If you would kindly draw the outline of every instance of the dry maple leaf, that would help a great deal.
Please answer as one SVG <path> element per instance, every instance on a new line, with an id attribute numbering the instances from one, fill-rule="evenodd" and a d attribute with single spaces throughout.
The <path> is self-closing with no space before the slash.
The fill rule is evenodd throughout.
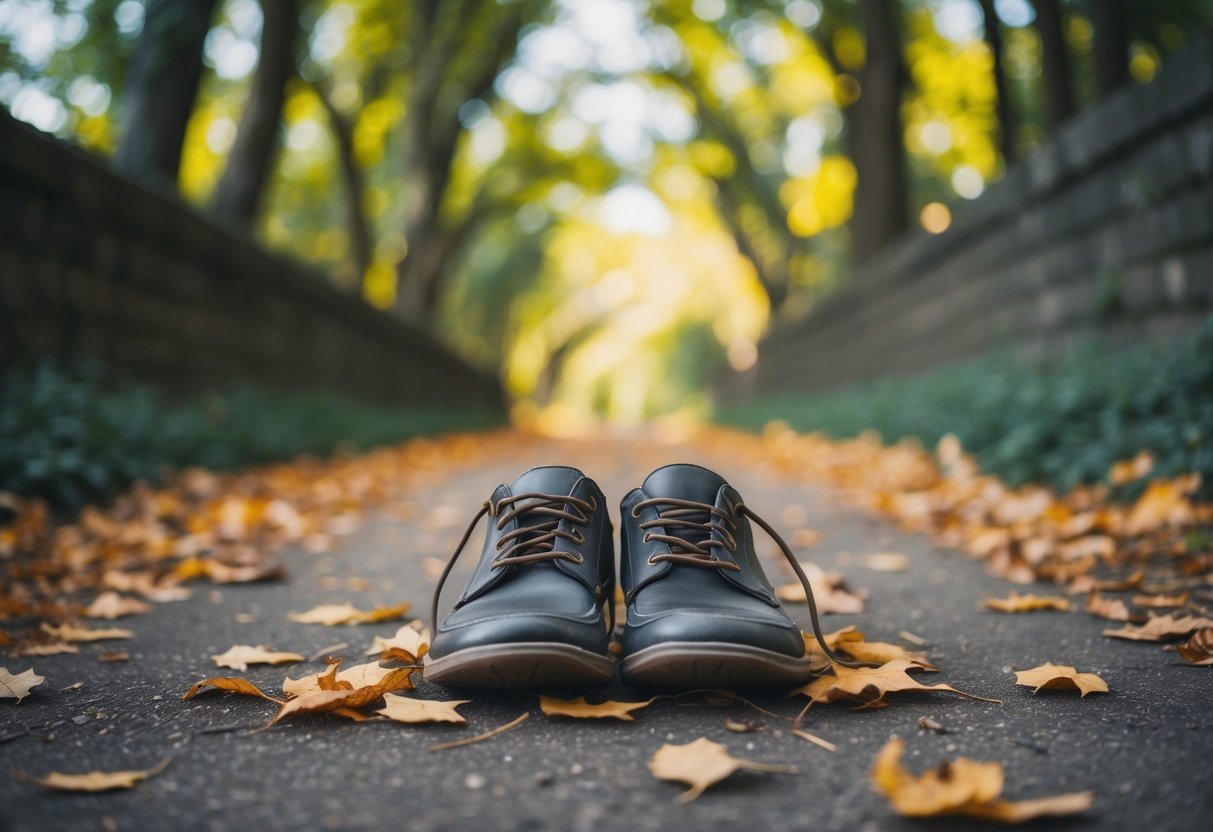
<path id="1" fill-rule="evenodd" d="M 289 620 L 297 623 L 318 624 L 333 626 L 382 622 L 403 617 L 411 607 L 407 602 L 391 607 L 377 607 L 369 611 L 359 610 L 349 603 L 339 604 L 321 605 L 305 612 L 288 614 Z"/>
<path id="2" fill-rule="evenodd" d="M 962 758 L 916 776 L 905 769 L 899 762 L 904 750 L 904 741 L 894 736 L 878 753 L 872 773 L 875 788 L 887 797 L 898 814 L 909 817 L 930 817 L 948 815 L 961 815 L 1010 824 L 1020 823 L 1040 816 L 1062 816 L 1084 811 L 1093 804 L 1093 792 L 1081 792 L 1023 801 L 1006 801 L 997 799 L 1003 789 L 1004 777 L 1002 765 L 996 762 L 983 763 Z"/>
<path id="3" fill-rule="evenodd" d="M 1185 606 L 1191 598 L 1189 592 L 1184 592 L 1178 595 L 1169 596 L 1164 594 L 1137 594 L 1132 597 L 1132 604 L 1152 608 L 1173 608 Z"/>
<path id="4" fill-rule="evenodd" d="M 30 694 L 31 689 L 41 684 L 45 681 L 44 677 L 37 675 L 32 668 L 15 675 L 9 672 L 7 668 L 0 667 L 0 698 L 14 698 L 18 704 Z"/>
<path id="5" fill-rule="evenodd" d="M 833 664 L 834 675 L 825 675 L 792 692 L 805 695 L 815 703 L 826 704 L 846 698 L 866 703 L 871 703 L 882 700 L 887 693 L 911 691 L 936 691 L 952 693 L 978 700 L 992 702 L 998 701 L 962 692 L 946 684 L 924 685 L 911 678 L 907 671 L 919 668 L 914 662 L 903 659 L 888 662 L 877 668 L 851 668 Z"/>
<path id="6" fill-rule="evenodd" d="M 1187 641 L 1176 648 L 1181 657 L 1193 665 L 1204 666 L 1213 666 L 1213 628 L 1202 628 L 1193 633 Z"/>
<path id="7" fill-rule="evenodd" d="M 365 651 L 363 655 L 379 655 L 383 658 L 389 658 L 414 662 L 421 659 L 428 651 L 431 636 L 428 629 L 417 626 L 419 622 L 413 622 L 401 626 L 391 638 L 375 637 L 371 646 Z"/>
<path id="8" fill-rule="evenodd" d="M 213 677 L 193 684 L 181 698 L 186 701 L 198 695 L 204 687 L 211 687 L 222 691 L 259 697 L 282 705 L 282 701 L 265 693 L 246 679 L 235 677 Z"/>
<path id="9" fill-rule="evenodd" d="M 110 772 L 94 771 L 82 774 L 66 774 L 58 772 L 52 772 L 33 781 L 47 788 L 61 791 L 84 792 L 94 793 L 120 789 L 128 789 L 140 782 L 163 771 L 171 759 L 166 758 L 152 769 L 140 771 L 122 771 Z"/>
<path id="10" fill-rule="evenodd" d="M 1139 626 L 1128 626 L 1119 629 L 1102 631 L 1104 636 L 1131 640 L 1156 642 L 1184 639 L 1196 629 L 1213 628 L 1213 619 L 1205 617 L 1164 615 L 1151 618 L 1144 624 Z"/>
<path id="11" fill-rule="evenodd" d="M 12 651 L 13 655 L 32 657 L 66 654 L 75 654 L 79 652 L 79 648 L 75 645 L 60 641 L 45 643 L 26 643 Z"/>
<path id="12" fill-rule="evenodd" d="M 1097 617 L 1109 620 L 1126 622 L 1134 620 L 1135 616 L 1123 599 L 1106 597 L 1100 594 L 1096 589 L 1092 588 L 1086 597 L 1085 608 L 1087 612 Z"/>
<path id="13" fill-rule="evenodd" d="M 1044 689 L 1077 689 L 1083 697 L 1092 692 L 1108 693 L 1107 684 L 1098 675 L 1091 673 L 1078 673 L 1073 666 L 1060 666 L 1049 663 L 1045 664 L 1025 671 L 1016 671 L 1016 684 L 1033 688 L 1034 693 Z"/>
<path id="14" fill-rule="evenodd" d="M 883 664 L 898 659 L 904 659 L 912 662 L 924 670 L 934 672 L 938 669 L 929 662 L 925 652 L 908 650 L 900 645 L 883 642 L 867 642 L 864 635 L 852 625 L 841 630 L 825 634 L 826 645 L 834 652 L 843 654 L 857 661 L 865 663 Z M 828 668 L 830 661 L 812 634 L 801 632 L 811 661 L 810 668 L 812 672 L 817 673 Z"/>
<path id="15" fill-rule="evenodd" d="M 653 700 L 637 702 L 621 702 L 610 700 L 596 704 L 588 704 L 584 697 L 566 700 L 540 694 L 540 706 L 543 713 L 548 716 L 562 716 L 582 719 L 591 718 L 612 718 L 624 721 L 633 721 L 632 712 L 647 707 Z"/>
<path id="16" fill-rule="evenodd" d="M 888 553 L 875 553 L 862 556 L 859 560 L 862 565 L 870 570 L 884 572 L 903 572 L 909 569 L 909 558 L 903 553 L 886 552 Z"/>
<path id="17" fill-rule="evenodd" d="M 234 645 L 224 653 L 210 656 L 217 666 L 230 668 L 240 671 L 246 671 L 250 664 L 269 664 L 273 665 L 292 662 L 299 662 L 305 660 L 302 655 L 290 652 L 274 652 L 262 646 L 240 645 Z"/>
<path id="18" fill-rule="evenodd" d="M 841 574 L 837 572 L 825 572 L 815 564 L 803 562 L 801 564 L 813 592 L 816 605 L 819 613 L 860 614 L 864 609 L 864 599 L 861 594 L 849 592 Z M 806 603 L 807 599 L 803 585 L 798 581 L 776 587 L 776 596 L 782 601 L 793 603 Z"/>
<path id="19" fill-rule="evenodd" d="M 415 668 L 399 668 L 385 667 L 376 662 L 357 665 L 338 672 L 339 662 L 335 662 L 324 672 L 309 675 L 297 680 L 287 677 L 283 684 L 283 692 L 289 696 L 300 696 L 324 690 L 350 690 L 387 684 L 399 685 L 384 690 L 412 689 L 416 685 L 411 678 Z"/>
<path id="20" fill-rule="evenodd" d="M 471 700 L 440 701 L 417 699 L 388 693 L 383 696 L 386 707 L 375 712 L 392 720 L 404 723 L 464 723 L 466 719 L 455 711 L 459 705 L 466 704 Z"/>
<path id="21" fill-rule="evenodd" d="M 89 642 L 114 639 L 128 639 L 134 636 L 133 631 L 119 628 L 107 628 L 93 629 L 77 627 L 67 624 L 56 626 L 43 623 L 42 630 L 54 638 L 67 642 Z"/>
<path id="22" fill-rule="evenodd" d="M 796 767 L 755 762 L 732 757 L 725 746 L 701 737 L 694 742 L 682 745 L 663 744 L 655 753 L 649 762 L 649 769 L 654 776 L 660 779 L 676 781 L 688 784 L 691 788 L 680 796 L 680 802 L 685 803 L 695 799 L 709 787 L 723 780 L 740 769 L 791 774 L 797 773 Z"/>
<path id="23" fill-rule="evenodd" d="M 1005 613 L 1017 613 L 1050 610 L 1067 611 L 1071 608 L 1068 600 L 1062 597 L 1052 596 L 1038 596 L 1034 594 L 1028 594 L 1022 595 L 1013 590 L 1007 598 L 985 598 L 982 603 L 983 607 Z"/>
<path id="24" fill-rule="evenodd" d="M 85 615 L 90 618 L 99 618 L 112 620 L 123 617 L 148 613 L 153 609 L 152 605 L 138 599 L 124 596 L 114 591 L 108 591 L 103 593 L 94 600 L 85 611 Z"/>

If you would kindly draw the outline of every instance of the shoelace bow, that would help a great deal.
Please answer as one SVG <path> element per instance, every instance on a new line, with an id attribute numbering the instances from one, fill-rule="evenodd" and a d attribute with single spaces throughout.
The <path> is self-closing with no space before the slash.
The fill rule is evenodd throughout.
<path id="1" fill-rule="evenodd" d="M 710 504 L 676 498 L 661 497 L 642 501 L 633 507 L 632 516 L 637 519 L 642 509 L 667 505 L 673 508 L 658 512 L 658 517 L 638 524 L 645 531 L 644 542 L 659 541 L 670 545 L 670 552 L 653 555 L 648 560 L 651 565 L 665 561 L 707 568 L 721 568 L 739 571 L 740 566 L 730 561 L 719 560 L 713 549 L 722 548 L 731 553 L 738 549 L 734 535 L 737 529 L 737 516 L 747 517 L 761 527 L 779 547 L 804 588 L 814 635 L 824 654 L 833 662 L 848 667 L 868 667 L 870 663 L 852 661 L 839 657 L 828 645 L 821 628 L 815 599 L 809 579 L 788 545 L 773 527 L 743 503 L 738 503 L 731 514 Z M 683 536 L 667 533 L 672 527 L 707 533 L 705 539 L 692 541 Z M 650 532 L 646 530 L 660 526 L 665 532 Z M 689 519 L 707 514 L 707 521 Z M 718 538 L 711 535 L 714 530 L 720 534 Z"/>
<path id="2" fill-rule="evenodd" d="M 439 598 L 445 582 L 478 523 L 486 514 L 496 518 L 496 529 L 501 530 L 513 520 L 524 515 L 539 515 L 553 518 L 547 521 L 527 523 L 501 536 L 495 545 L 499 553 L 490 564 L 493 570 L 508 566 L 564 559 L 580 565 L 585 559 L 579 554 L 555 550 L 557 539 L 565 539 L 577 545 L 584 544 L 585 538 L 579 529 L 569 532 L 559 528 L 562 520 L 580 526 L 587 526 L 591 512 L 597 509 L 597 503 L 593 498 L 589 501 L 566 495 L 556 495 L 538 492 L 527 492 L 504 498 L 494 505 L 491 500 L 485 502 L 469 524 L 460 542 L 444 568 L 433 595 L 431 611 L 431 631 L 437 633 Z M 612 632 L 614 628 L 614 600 L 610 599 Z M 567 504 L 573 511 L 564 509 Z"/>

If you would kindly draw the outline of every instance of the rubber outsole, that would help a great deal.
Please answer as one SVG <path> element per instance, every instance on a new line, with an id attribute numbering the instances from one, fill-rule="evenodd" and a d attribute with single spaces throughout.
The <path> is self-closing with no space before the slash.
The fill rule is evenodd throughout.
<path id="1" fill-rule="evenodd" d="M 614 659 L 567 644 L 536 642 L 494 645 L 467 648 L 439 658 L 426 656 L 424 662 L 424 679 L 449 687 L 488 688 L 522 688 L 567 686 L 610 683 L 614 677 Z"/>
<path id="2" fill-rule="evenodd" d="M 811 674 L 809 656 L 798 658 L 751 646 L 716 642 L 671 642 L 650 647 L 624 658 L 621 667 L 623 680 L 628 684 L 651 687 L 693 688 L 712 687 L 769 687 L 806 683 Z"/>

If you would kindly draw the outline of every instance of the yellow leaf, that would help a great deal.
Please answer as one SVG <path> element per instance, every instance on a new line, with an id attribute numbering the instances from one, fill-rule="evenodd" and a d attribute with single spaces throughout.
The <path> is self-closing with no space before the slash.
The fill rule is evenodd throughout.
<path id="1" fill-rule="evenodd" d="M 1034 594 L 1021 595 L 1013 590 L 1007 598 L 985 598 L 982 603 L 985 608 L 1007 613 L 1015 613 L 1048 610 L 1068 611 L 1070 607 L 1069 601 L 1063 597 L 1049 596 L 1038 596 Z"/>
<path id="2" fill-rule="evenodd" d="M 809 581 L 819 613 L 858 614 L 863 612 L 864 602 L 862 595 L 850 592 L 841 574 L 834 572 L 826 572 L 813 563 L 802 563 L 801 565 Z M 793 603 L 806 603 L 807 599 L 803 585 L 798 581 L 776 587 L 776 596 L 782 601 Z"/>
<path id="3" fill-rule="evenodd" d="M 935 691 L 948 692 L 983 701 L 995 701 L 959 691 L 947 684 L 923 685 L 909 676 L 907 670 L 918 668 L 911 660 L 900 659 L 888 662 L 877 668 L 850 668 L 838 665 L 833 666 L 834 675 L 821 676 L 805 686 L 792 692 L 805 695 L 815 703 L 827 704 L 844 698 L 869 703 L 882 699 L 888 693 L 911 691 Z"/>
<path id="4" fill-rule="evenodd" d="M 431 723 L 435 722 L 454 723 L 464 723 L 465 719 L 455 711 L 459 705 L 466 704 L 471 700 L 438 701 L 417 699 L 388 693 L 383 696 L 387 707 L 376 712 L 395 721 L 406 723 Z"/>
<path id="5" fill-rule="evenodd" d="M 85 611 L 86 616 L 92 618 L 115 619 L 132 615 L 145 614 L 153 609 L 152 605 L 138 599 L 123 596 L 113 591 L 108 591 L 103 593 L 94 600 Z"/>
<path id="6" fill-rule="evenodd" d="M 45 681 L 44 677 L 35 674 L 32 668 L 15 675 L 9 672 L 7 668 L 0 667 L 0 698 L 13 698 L 19 703 L 30 694 L 31 689 L 41 684 Z"/>
<path id="7" fill-rule="evenodd" d="M 384 689 L 391 690 L 416 687 L 411 678 L 414 668 L 399 668 L 385 667 L 376 662 L 372 662 L 354 666 L 336 673 L 333 679 L 337 685 L 327 689 L 356 689 L 382 685 L 386 680 L 400 686 Z M 283 684 L 284 693 L 293 696 L 305 695 L 326 689 L 321 683 L 323 678 L 336 671 L 336 663 L 324 673 L 314 674 L 295 680 L 288 677 Z"/>
<path id="8" fill-rule="evenodd" d="M 1086 611 L 1097 617 L 1115 621 L 1129 621 L 1135 617 L 1124 600 L 1111 598 L 1102 595 L 1093 587 L 1088 594 L 1085 604 Z"/>
<path id="9" fill-rule="evenodd" d="M 375 623 L 403 617 L 411 606 L 407 603 L 391 607 L 377 607 L 369 611 L 359 610 L 349 603 L 339 604 L 321 605 L 302 613 L 289 613 L 288 618 L 296 623 L 318 624 L 333 626 L 348 624 L 356 624 Z"/>
<path id="10" fill-rule="evenodd" d="M 365 651 L 363 655 L 379 655 L 383 658 L 388 658 L 384 654 L 392 650 L 391 657 L 414 662 L 421 659 L 428 651 L 431 636 L 429 630 L 418 626 L 419 622 L 415 621 L 400 627 L 392 637 L 386 638 L 376 636 L 371 646 Z"/>
<path id="11" fill-rule="evenodd" d="M 632 712 L 646 707 L 653 701 L 631 702 L 619 702 L 610 700 L 597 704 L 588 704 L 584 697 L 566 700 L 540 694 L 540 706 L 543 713 L 548 716 L 562 716 L 582 719 L 591 718 L 612 718 L 624 721 L 633 721 Z"/>
<path id="12" fill-rule="evenodd" d="M 1119 629 L 1102 631 L 1104 636 L 1139 641 L 1169 641 L 1185 638 L 1196 629 L 1213 628 L 1213 618 L 1190 616 L 1177 617 L 1169 615 L 1150 618 L 1145 624 L 1138 626 L 1127 626 Z"/>
<path id="13" fill-rule="evenodd" d="M 212 687 L 222 691 L 258 697 L 281 704 L 281 700 L 266 694 L 246 679 L 235 677 L 213 677 L 193 684 L 181 698 L 187 700 L 194 698 L 205 687 Z"/>
<path id="14" fill-rule="evenodd" d="M 33 781 L 47 788 L 64 791 L 97 793 L 117 789 L 128 789 L 140 782 L 162 771 L 169 763 L 168 757 L 152 769 L 140 771 L 122 771 L 110 772 L 94 771 L 82 774 L 66 774 L 58 772 L 52 772 Z"/>
<path id="15" fill-rule="evenodd" d="M 682 745 L 663 744 L 649 761 L 649 770 L 657 778 L 685 783 L 692 788 L 680 796 L 680 802 L 686 803 L 698 797 L 709 787 L 723 780 L 740 769 L 792 774 L 798 773 L 794 767 L 761 763 L 736 758 L 730 755 L 726 747 L 702 737 L 693 742 Z"/>
<path id="16" fill-rule="evenodd" d="M 1137 594 L 1132 597 L 1132 603 L 1139 606 L 1154 608 L 1170 608 L 1181 607 L 1188 603 L 1190 595 L 1187 591 L 1178 595 L 1170 596 L 1162 594 Z"/>
<path id="17" fill-rule="evenodd" d="M 66 642 L 88 642 L 115 639 L 129 639 L 134 635 L 133 631 L 119 628 L 97 629 L 82 628 L 67 624 L 56 627 L 43 622 L 42 630 L 51 636 Z"/>
<path id="18" fill-rule="evenodd" d="M 256 647 L 249 645 L 234 645 L 225 652 L 211 657 L 218 667 L 226 667 L 245 672 L 250 664 L 278 664 L 303 661 L 304 657 L 300 654 L 288 652 L 276 652 L 260 647 Z"/>
<path id="19" fill-rule="evenodd" d="M 46 656 L 64 654 L 75 654 L 79 652 L 79 648 L 72 644 L 61 641 L 46 643 L 30 643 L 22 645 L 12 652 L 17 656 Z"/>
<path id="20" fill-rule="evenodd" d="M 1044 689 L 1077 689 L 1083 697 L 1092 692 L 1108 692 L 1107 684 L 1097 675 L 1092 673 L 1078 673 L 1073 666 L 1060 666 L 1049 663 L 1028 670 L 1016 672 L 1016 684 L 1033 688 L 1034 693 Z"/>
<path id="21" fill-rule="evenodd" d="M 860 558 L 860 563 L 867 568 L 874 571 L 889 572 L 905 572 L 909 567 L 909 558 L 903 553 L 877 553 L 865 555 Z"/>
<path id="22" fill-rule="evenodd" d="M 1213 628 L 1204 628 L 1196 631 L 1184 644 L 1177 646 L 1177 651 L 1185 660 L 1194 665 L 1203 666 L 1213 665 Z"/>
<path id="23" fill-rule="evenodd" d="M 1022 801 L 998 800 L 1004 784 L 1003 767 L 997 762 L 982 763 L 962 758 L 952 762 L 945 761 L 937 769 L 915 776 L 900 764 L 905 745 L 901 739 L 893 736 L 878 754 L 872 772 L 874 786 L 888 798 L 895 811 L 906 817 L 927 817 L 960 815 L 1015 825 L 1040 816 L 1062 816 L 1081 812 L 1093 806 L 1093 793 L 1088 791 Z"/>

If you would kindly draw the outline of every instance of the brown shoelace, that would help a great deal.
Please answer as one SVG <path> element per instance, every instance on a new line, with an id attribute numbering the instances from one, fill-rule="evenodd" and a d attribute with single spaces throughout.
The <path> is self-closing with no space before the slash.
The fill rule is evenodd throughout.
<path id="1" fill-rule="evenodd" d="M 594 498 L 589 501 L 566 495 L 556 495 L 537 492 L 527 492 L 504 498 L 497 503 L 486 501 L 470 523 L 455 551 L 447 562 L 439 579 L 432 599 L 431 616 L 432 632 L 436 633 L 440 593 L 447 578 L 481 518 L 487 515 L 496 518 L 496 529 L 500 530 L 513 520 L 523 515 L 539 515 L 553 518 L 546 521 L 523 524 L 502 536 L 495 545 L 500 554 L 494 558 L 490 569 L 547 561 L 568 560 L 576 564 L 584 562 L 583 555 L 556 550 L 557 539 L 565 539 L 577 545 L 584 544 L 585 538 L 579 528 L 569 532 L 559 528 L 561 521 L 567 521 L 578 526 L 587 526 L 590 513 L 598 509 Z M 614 601 L 611 598 L 611 629 L 614 630 Z"/>
<path id="2" fill-rule="evenodd" d="M 816 603 L 810 582 L 789 546 L 773 527 L 742 503 L 735 504 L 732 515 L 710 504 L 676 498 L 645 499 L 633 507 L 632 516 L 637 519 L 642 508 L 672 506 L 666 511 L 659 510 L 657 518 L 640 523 L 640 528 L 645 529 L 644 542 L 659 541 L 669 545 L 670 552 L 651 556 L 647 561 L 652 565 L 664 561 L 707 568 L 723 568 L 737 571 L 741 568 L 733 562 L 719 560 L 713 549 L 722 548 L 731 553 L 736 551 L 737 516 L 746 516 L 763 529 L 779 547 L 804 588 L 814 635 L 824 654 L 833 662 L 848 667 L 875 666 L 868 663 L 856 662 L 839 657 L 827 644 L 820 625 Z M 692 541 L 681 535 L 646 531 L 659 526 L 667 532 L 673 528 L 682 528 L 706 534 L 705 539 Z M 707 521 L 690 519 L 707 515 Z M 712 530 L 719 533 L 719 538 L 711 537 Z"/>

